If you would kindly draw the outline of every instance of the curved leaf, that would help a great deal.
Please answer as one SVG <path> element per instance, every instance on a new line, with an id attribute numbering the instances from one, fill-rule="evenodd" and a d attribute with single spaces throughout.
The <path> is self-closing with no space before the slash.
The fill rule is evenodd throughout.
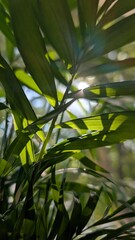
<path id="1" fill-rule="evenodd" d="M 99 200 L 100 195 L 101 191 L 100 189 L 99 193 L 93 192 L 91 192 L 88 200 L 87 203 L 82 212 L 82 215 L 80 216 L 79 223 L 77 229 L 77 234 L 80 234 L 82 230 L 86 225 L 90 219 L 92 215 L 93 214 Z"/>
<path id="2" fill-rule="evenodd" d="M 96 133 L 83 135 L 78 137 L 70 138 L 57 145 L 52 149 L 55 151 L 60 151 L 79 150 L 96 148 L 104 146 L 108 146 L 110 145 L 119 143 L 124 141 L 128 139 L 134 139 L 135 137 L 134 123 L 135 119 L 135 112 L 132 112 L 128 111 L 130 112 L 113 113 L 109 114 L 105 114 L 98 116 L 92 117 L 84 120 L 82 119 L 76 123 L 75 124 L 75 119 L 73 123 L 75 129 L 76 127 L 93 130 L 97 130 L 100 132 L 96 132 Z M 89 120 L 87 119 L 91 119 L 91 125 Z M 72 126 L 72 122 L 70 122 L 69 125 L 71 124 Z"/>
<path id="3" fill-rule="evenodd" d="M 133 111 L 121 111 L 123 112 L 118 112 L 106 114 L 104 114 L 96 116 L 83 118 L 80 118 L 62 123 L 57 126 L 59 127 L 66 128 L 81 129 L 85 129 L 93 131 L 103 131 L 105 132 L 114 131 L 120 128 L 124 128 L 130 130 L 132 129 L 134 124 L 135 118 L 135 112 Z"/>

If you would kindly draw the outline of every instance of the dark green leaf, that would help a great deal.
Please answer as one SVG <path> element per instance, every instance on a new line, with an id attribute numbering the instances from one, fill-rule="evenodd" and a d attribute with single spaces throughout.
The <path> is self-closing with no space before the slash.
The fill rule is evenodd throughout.
<path id="1" fill-rule="evenodd" d="M 113 4 L 114 1 L 115 3 L 115 0 L 106 0 L 100 8 L 98 12 L 97 17 L 99 17 L 103 15 L 104 17 L 104 15 L 107 11 L 109 7 Z"/>
<path id="2" fill-rule="evenodd" d="M 36 120 L 36 116 L 25 94 L 13 72 L 5 60 L 0 55 L 0 80 L 2 84 L 4 87 L 8 101 L 10 105 L 13 112 L 17 112 L 19 119 L 19 115 L 21 115 L 21 117 L 25 118 L 28 120 Z"/>
<path id="3" fill-rule="evenodd" d="M 70 240 L 72 236 L 76 233 L 77 227 L 79 223 L 80 217 L 82 212 L 82 208 L 81 203 L 77 195 L 75 194 L 77 193 L 72 193 L 74 194 L 73 199 L 73 208 L 71 216 L 69 228 L 68 233 L 70 238 L 69 238 Z"/>
<path id="4" fill-rule="evenodd" d="M 88 34 L 90 37 L 92 33 L 93 35 L 93 31 L 94 33 L 97 18 L 96 15 L 97 17 L 97 12 L 99 0 L 79 0 L 77 1 L 78 5 L 79 19 L 80 23 L 81 31 L 85 38 Z"/>
<path id="5" fill-rule="evenodd" d="M 10 18 L 8 14 L 5 10 L 5 9 L 1 3 L 0 4 L 0 29 L 12 44 L 16 43 L 15 42 L 14 37 L 8 22 L 10 21 Z"/>
<path id="6" fill-rule="evenodd" d="M 87 61 L 99 56 L 101 56 L 109 52 L 119 48 L 134 41 L 135 41 L 135 34 L 134 30 L 135 20 L 135 14 L 133 14 L 125 18 L 104 30 L 98 29 L 97 30 L 97 31 L 93 37 L 91 42 L 88 44 L 87 49 L 88 49 L 86 55 L 84 51 L 83 61 Z M 118 34 L 119 31 L 122 34 Z"/>
<path id="7" fill-rule="evenodd" d="M 114 229 L 111 230 L 110 233 L 106 234 L 108 235 L 103 238 L 102 239 L 102 240 L 106 240 L 110 239 L 110 240 L 115 238 L 125 233 L 126 231 L 135 226 L 135 222 L 132 222 L 125 224 L 122 226 L 118 228 Z"/>
<path id="8" fill-rule="evenodd" d="M 88 200 L 87 203 L 82 212 L 82 216 L 80 216 L 79 223 L 77 229 L 77 234 L 80 234 L 84 227 L 86 227 L 86 226 L 92 215 L 94 211 L 99 200 L 100 192 L 98 194 L 94 192 L 92 194 L 91 192 Z"/>
<path id="9" fill-rule="evenodd" d="M 3 103 L 0 102 L 0 110 L 3 110 L 8 108 L 8 106 L 7 106 Z"/>
<path id="10" fill-rule="evenodd" d="M 18 47 L 25 63 L 28 69 L 36 83 L 40 89 L 46 96 L 49 102 L 54 106 L 56 105 L 57 99 L 56 89 L 53 75 L 51 71 L 51 69 L 47 60 L 45 57 L 45 52 L 44 43 L 39 29 L 37 23 L 36 18 L 34 14 L 33 4 L 31 0 L 18 0 L 16 3 L 16 0 L 12 0 L 10 1 L 9 2 L 12 21 L 14 32 Z"/>
<path id="11" fill-rule="evenodd" d="M 114 5 L 106 12 L 99 22 L 99 25 L 100 27 L 107 24 L 109 22 L 114 20 L 114 21 L 118 18 L 122 16 L 124 14 L 129 12 L 129 11 L 134 9 L 135 7 L 135 2 L 133 1 L 126 2 L 128 1 L 126 0 L 119 0 L 117 1 L 116 1 Z M 110 7 L 110 4 L 109 5 Z"/>
<path id="12" fill-rule="evenodd" d="M 124 60 L 118 61 L 107 61 L 104 63 L 99 65 L 91 66 L 91 61 L 89 62 L 90 61 L 81 64 L 78 71 L 78 75 L 81 76 L 88 76 L 101 74 L 105 74 L 118 71 L 121 71 L 128 68 L 135 67 L 135 58 L 129 58 Z"/>
<path id="13" fill-rule="evenodd" d="M 49 2 L 46 0 L 38 0 L 39 13 L 40 23 L 44 33 L 45 34 L 60 56 L 65 62 L 73 65 L 74 66 L 76 62 L 77 55 L 78 49 L 73 22 L 71 16 L 68 5 L 66 0 L 53 0 Z"/>

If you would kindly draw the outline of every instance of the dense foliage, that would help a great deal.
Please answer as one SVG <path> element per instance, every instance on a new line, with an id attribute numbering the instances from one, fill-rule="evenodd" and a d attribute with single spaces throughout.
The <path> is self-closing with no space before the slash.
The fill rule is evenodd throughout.
<path id="1" fill-rule="evenodd" d="M 126 104 L 126 99 L 134 101 L 135 89 L 134 75 L 131 79 L 118 80 L 114 77 L 116 73 L 135 66 L 135 57 L 128 55 L 117 58 L 112 57 L 114 53 L 119 53 L 123 47 L 135 41 L 135 16 L 134 12 L 135 1 L 119 0 L 29 0 L 0 0 L 0 52 L 0 97 L 1 101 L 0 106 L 1 148 L 0 157 L 0 239 L 41 239 L 45 240 L 98 239 L 106 240 L 117 239 L 135 239 L 135 212 L 134 208 L 135 196 L 128 198 L 118 186 L 117 182 L 101 164 L 96 161 L 96 152 L 99 148 L 121 143 L 128 139 L 135 139 L 134 123 L 135 119 L 135 112 L 134 105 Z M 85 88 L 81 89 L 82 83 Z M 121 100 L 122 104 L 117 103 Z"/>

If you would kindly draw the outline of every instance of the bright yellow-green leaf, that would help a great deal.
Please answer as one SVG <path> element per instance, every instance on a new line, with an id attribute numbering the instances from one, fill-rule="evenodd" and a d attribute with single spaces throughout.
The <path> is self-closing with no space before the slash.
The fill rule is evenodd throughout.
<path id="1" fill-rule="evenodd" d="M 74 92 L 68 95 L 68 98 L 76 98 L 74 99 L 84 98 L 89 99 L 89 100 L 102 98 L 109 97 L 127 96 L 134 96 L 135 94 L 135 81 L 125 81 L 121 82 L 107 83 L 105 84 L 97 85 L 80 90 L 76 92 Z"/>
<path id="2" fill-rule="evenodd" d="M 105 114 L 100 115 L 91 117 L 80 118 L 65 122 L 62 123 L 56 126 L 64 128 L 85 129 L 93 131 L 103 131 L 105 132 L 114 131 L 118 130 L 122 128 L 130 130 L 135 127 L 134 126 L 135 116 L 135 112 L 133 111 L 125 111 L 121 112 L 117 112 L 113 113 Z"/>

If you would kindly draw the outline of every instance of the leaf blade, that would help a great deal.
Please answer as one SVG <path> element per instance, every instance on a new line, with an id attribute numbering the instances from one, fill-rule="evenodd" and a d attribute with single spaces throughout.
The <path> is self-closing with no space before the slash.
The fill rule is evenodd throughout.
<path id="1" fill-rule="evenodd" d="M 35 18 L 32 2 L 31 0 L 18 0 L 17 2 L 14 0 L 10 0 L 9 3 L 12 22 L 14 32 L 17 43 L 19 50 L 28 69 L 36 83 L 40 89 L 46 96 L 49 102 L 50 102 L 54 107 L 57 102 L 57 97 L 55 84 L 53 75 L 49 64 L 46 58 L 45 57 L 45 50 L 43 40 L 36 21 L 36 16 Z"/>

